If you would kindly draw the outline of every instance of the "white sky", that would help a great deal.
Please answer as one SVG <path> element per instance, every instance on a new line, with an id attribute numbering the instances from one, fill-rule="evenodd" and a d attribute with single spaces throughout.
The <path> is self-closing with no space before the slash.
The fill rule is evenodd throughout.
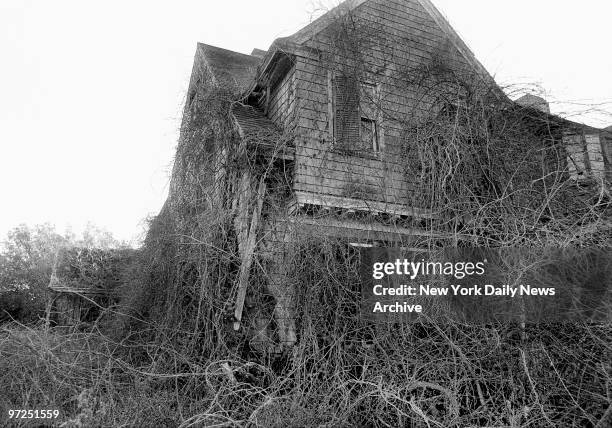
<path id="1" fill-rule="evenodd" d="M 129 240 L 142 235 L 145 216 L 158 213 L 166 196 L 169 172 L 178 136 L 179 117 L 197 41 L 249 54 L 254 46 L 265 50 L 275 37 L 286 36 L 308 23 L 316 4 L 333 5 L 334 0 L 210 1 L 132 1 L 0 0 L 0 240 L 9 229 L 21 223 L 53 222 L 61 230 L 70 224 L 77 232 L 89 221 L 114 233 L 119 238 Z M 583 109 L 579 104 L 612 102 L 611 0 L 434 0 L 488 70 L 501 82 L 539 82 L 556 113 Z M 595 127 L 612 125 L 612 116 L 593 113 L 582 119 Z M 611 113 L 612 103 L 602 107 Z"/>

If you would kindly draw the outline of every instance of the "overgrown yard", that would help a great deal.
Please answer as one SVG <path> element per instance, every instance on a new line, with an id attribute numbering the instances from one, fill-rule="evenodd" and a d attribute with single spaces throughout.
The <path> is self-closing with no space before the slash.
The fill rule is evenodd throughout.
<path id="1" fill-rule="evenodd" d="M 219 360 L 203 352 L 198 355 L 187 355 L 178 344 L 146 344 L 142 337 L 118 341 L 89 326 L 86 331 L 5 325 L 0 334 L 0 409 L 6 422 L 9 409 L 59 409 L 60 416 L 48 424 L 56 426 L 331 426 L 584 426 L 608 426 L 602 419 L 610 402 L 610 348 L 612 333 L 610 326 L 565 325 L 561 328 L 541 328 L 526 332 L 526 340 L 520 341 L 517 329 L 413 324 L 374 331 L 356 330 L 323 339 L 309 338 L 301 341 L 291 355 L 244 360 L 240 356 Z M 40 426 L 40 422 L 24 420 L 8 422 L 9 426 Z"/>

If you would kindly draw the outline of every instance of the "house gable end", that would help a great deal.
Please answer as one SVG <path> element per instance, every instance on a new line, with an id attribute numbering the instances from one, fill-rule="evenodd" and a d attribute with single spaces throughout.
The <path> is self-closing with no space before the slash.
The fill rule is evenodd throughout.
<path id="1" fill-rule="evenodd" d="M 417 6 L 430 17 L 430 18 L 445 35 L 452 45 L 468 64 L 472 67 L 474 71 L 494 84 L 494 80 L 482 64 L 478 60 L 464 41 L 452 27 L 444 16 L 430 0 L 402 0 L 398 2 L 414 7 Z M 348 0 L 326 13 L 286 39 L 294 43 L 302 45 L 312 39 L 325 30 L 337 20 L 348 13 L 355 11 L 361 6 L 368 3 L 384 3 L 384 0 Z"/>

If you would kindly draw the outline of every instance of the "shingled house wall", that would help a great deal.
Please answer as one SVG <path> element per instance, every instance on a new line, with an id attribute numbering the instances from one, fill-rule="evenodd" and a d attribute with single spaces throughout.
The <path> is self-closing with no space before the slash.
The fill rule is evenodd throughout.
<path id="1" fill-rule="evenodd" d="M 462 69 L 468 68 L 469 64 L 454 47 L 448 37 L 418 1 L 374 0 L 363 3 L 351 12 L 351 20 L 358 26 L 374 28 L 376 40 L 368 46 L 364 45 L 361 52 L 365 73 L 361 78 L 379 87 L 377 102 L 382 111 L 379 127 L 380 153 L 336 151 L 334 146 L 330 102 L 332 87 L 329 81 L 334 78 L 335 68 L 350 64 L 350 59 L 334 45 L 334 26 L 303 43 L 320 55 L 297 56 L 294 65 L 298 104 L 299 102 L 296 153 L 295 190 L 312 194 L 395 204 L 411 204 L 410 196 L 418 190 L 418 184 L 404 171 L 406 148 L 402 146 L 401 134 L 405 124 L 393 118 L 418 118 L 420 112 L 427 112 L 428 108 L 418 97 L 417 89 L 407 86 L 401 75 L 413 68 L 426 66 L 436 58 Z"/>
<path id="2" fill-rule="evenodd" d="M 267 116 L 276 124 L 281 128 L 288 131 L 292 130 L 295 123 L 296 97 L 295 84 L 296 86 L 295 67 L 291 68 L 278 84 L 271 90 Z"/>

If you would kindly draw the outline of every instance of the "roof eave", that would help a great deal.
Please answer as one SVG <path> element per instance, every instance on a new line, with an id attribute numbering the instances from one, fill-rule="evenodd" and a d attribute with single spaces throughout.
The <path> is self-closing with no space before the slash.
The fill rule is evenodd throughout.
<path id="1" fill-rule="evenodd" d="M 277 69 L 284 66 L 287 59 L 292 60 L 298 51 L 299 46 L 287 38 L 279 38 L 274 41 L 267 53 L 264 57 L 257 74 L 255 80 L 247 92 L 247 95 L 255 90 L 259 86 L 267 87 L 274 83 L 278 78 L 282 78 L 284 76 L 276 74 Z"/>

